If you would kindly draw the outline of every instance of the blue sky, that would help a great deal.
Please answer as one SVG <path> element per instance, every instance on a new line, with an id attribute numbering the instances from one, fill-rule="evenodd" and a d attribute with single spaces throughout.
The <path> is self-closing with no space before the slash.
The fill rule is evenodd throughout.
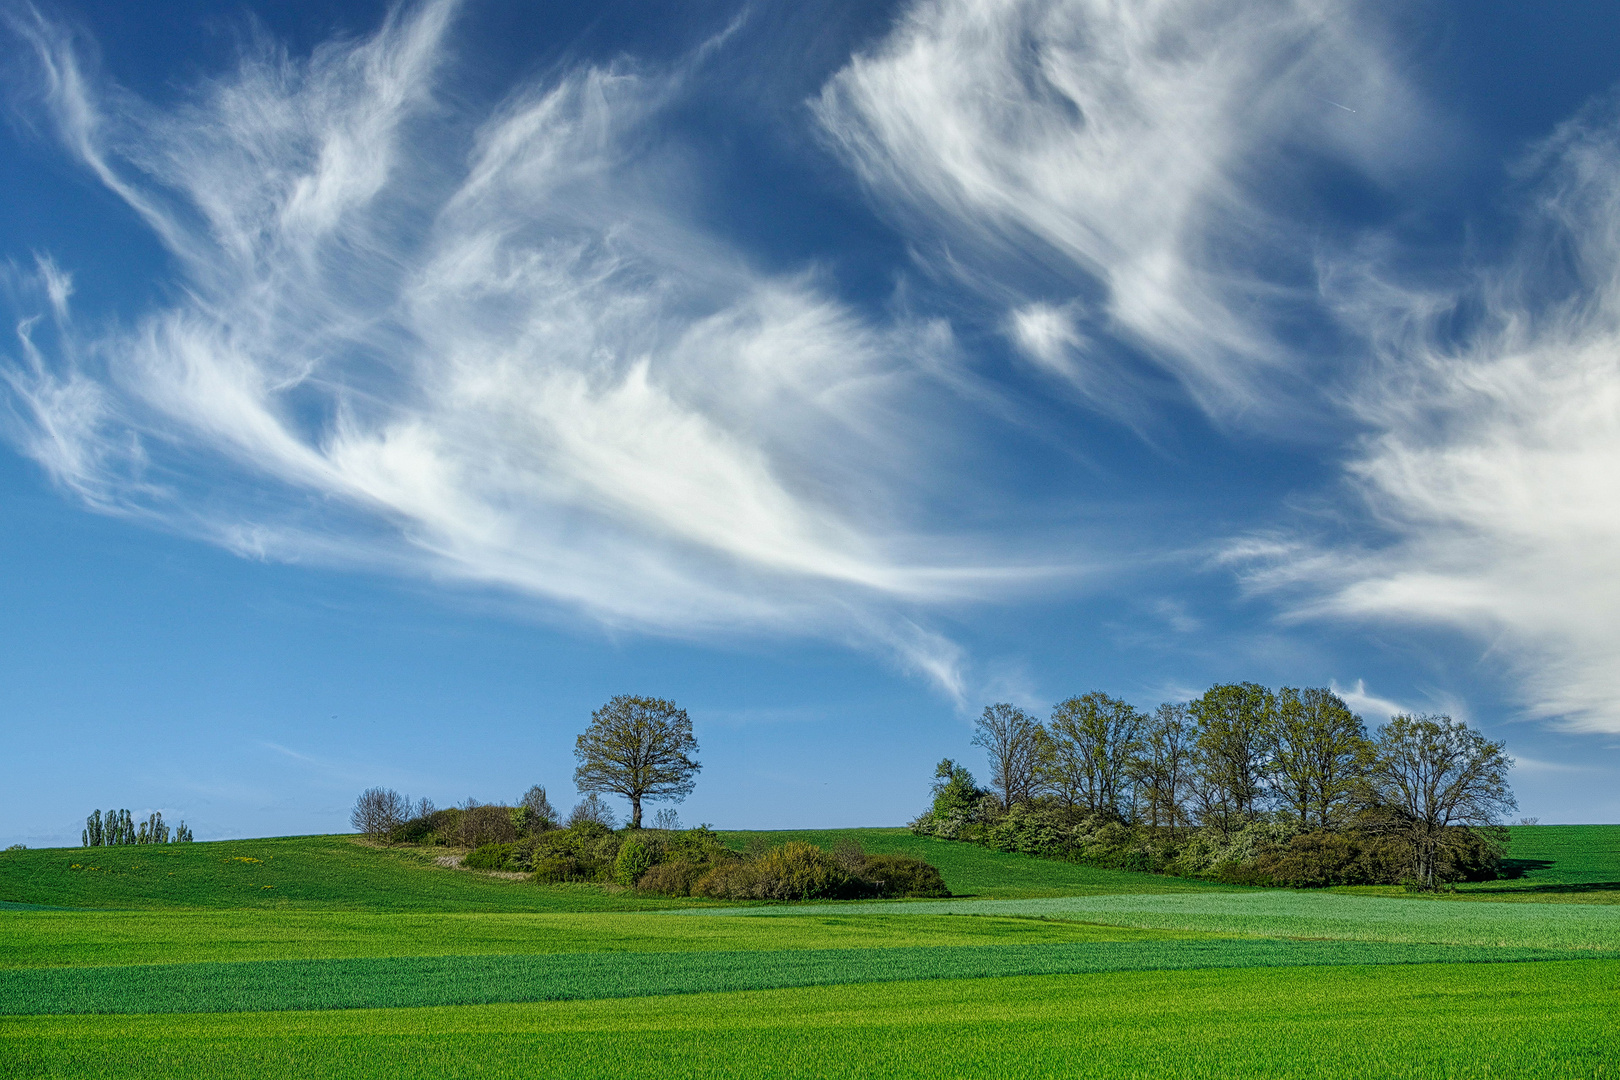
<path id="1" fill-rule="evenodd" d="M 1620 67 L 1611 5 L 1182 0 L 928 0 L 890 4 L 33 4 L 5 0 L 0 171 L 1 602 L 0 843 L 68 843 L 91 808 L 160 809 L 204 838 L 340 830 L 357 790 L 380 783 L 440 802 L 511 799 L 537 781 L 571 804 L 572 741 L 595 706 L 621 691 L 672 697 L 691 711 L 706 767 L 681 817 L 722 827 L 894 824 L 915 815 L 940 756 L 969 758 L 972 717 L 991 700 L 1036 708 L 1098 688 L 1149 707 L 1227 680 L 1335 687 L 1373 724 L 1397 710 L 1452 713 L 1509 742 L 1522 812 L 1549 821 L 1620 821 L 1620 161 Z"/>

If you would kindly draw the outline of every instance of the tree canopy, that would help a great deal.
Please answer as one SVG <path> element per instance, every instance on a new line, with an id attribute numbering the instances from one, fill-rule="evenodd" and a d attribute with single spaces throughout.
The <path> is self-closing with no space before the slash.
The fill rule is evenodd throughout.
<path id="1" fill-rule="evenodd" d="M 687 713 L 669 700 L 620 694 L 592 714 L 591 724 L 576 740 L 575 755 L 579 762 L 574 775 L 576 787 L 583 793 L 611 793 L 623 796 L 631 803 L 631 828 L 641 829 L 643 800 L 681 802 L 694 788 L 694 776 L 702 767 L 695 759 L 698 748 Z"/>

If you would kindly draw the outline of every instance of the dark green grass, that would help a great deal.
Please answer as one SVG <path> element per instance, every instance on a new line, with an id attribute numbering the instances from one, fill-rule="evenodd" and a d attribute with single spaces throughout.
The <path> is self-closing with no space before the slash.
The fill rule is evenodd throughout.
<path id="1" fill-rule="evenodd" d="M 88 966 L 286 959 L 626 951 L 650 952 L 809 948 L 852 948 L 1126 940 L 1189 936 L 1184 933 L 1017 918 L 881 915 L 835 911 L 766 921 L 726 918 L 672 920 L 662 913 L 591 913 L 583 914 L 255 911 L 146 911 L 50 912 L 0 915 L 0 967 Z"/>
<path id="2" fill-rule="evenodd" d="M 1492 963 L 1572 959 L 1567 951 L 1260 939 L 1177 940 L 873 949 L 639 953 L 608 952 L 513 956 L 458 956 L 18 969 L 0 972 L 0 1014 L 203 1012 L 384 1008 L 645 996 L 801 986 L 1131 970 L 1443 963 Z"/>
<path id="3" fill-rule="evenodd" d="M 1512 826 L 1506 868 L 1521 877 L 1461 886 L 1463 892 L 1507 899 L 1516 894 L 1528 894 L 1538 900 L 1576 899 L 1620 902 L 1620 825 Z"/>
<path id="4" fill-rule="evenodd" d="M 410 1010 L 0 1018 L 0 1073 L 8 1077 L 207 1078 L 568 1078 L 572 1080 L 723 1077 L 796 1078 L 1054 1077 L 1213 1080 L 1236 1076 L 1284 1080 L 1364 1080 L 1368 1078 L 1612 1078 L 1620 1074 L 1614 1031 L 1615 1002 L 1620 999 L 1620 962 L 1140 972 L 805 988 L 687 996 Z"/>
<path id="5" fill-rule="evenodd" d="M 704 901 L 661 899 L 592 884 L 548 886 L 435 866 L 433 860 L 443 849 L 378 848 L 345 836 L 315 836 L 171 845 L 78 849 L 40 849 L 0 853 L 0 902 L 78 908 L 193 908 L 411 911 L 619 911 L 704 906 Z M 761 834 L 729 833 L 726 840 L 742 848 L 751 836 L 806 840 L 830 847 L 841 837 L 855 837 L 870 851 L 917 854 L 940 868 L 952 893 L 1011 898 L 1101 893 L 1195 890 L 1209 886 L 1151 875 L 1092 869 L 1054 861 L 995 852 L 972 845 L 915 837 L 900 828 Z"/>
<path id="6" fill-rule="evenodd" d="M 393 911 L 543 911 L 642 910 L 678 906 L 682 902 L 656 899 L 590 885 L 550 887 L 435 866 L 432 858 L 443 851 L 372 847 L 345 836 L 314 836 L 202 843 L 81 849 L 34 849 L 0 854 L 0 900 L 54 906 L 97 908 L 143 908 L 176 907 L 251 909 L 306 908 Z"/>
<path id="7" fill-rule="evenodd" d="M 869 854 L 894 853 L 919 857 L 939 868 L 952 895 L 997 898 L 1020 898 L 1117 893 L 1231 891 L 1229 886 L 1152 874 L 1088 867 L 1060 861 L 994 851 L 977 845 L 917 836 L 902 828 L 846 830 L 740 831 L 721 834 L 728 845 L 742 851 L 751 843 L 774 846 L 790 840 L 815 844 L 829 850 L 845 837 L 857 839 Z"/>

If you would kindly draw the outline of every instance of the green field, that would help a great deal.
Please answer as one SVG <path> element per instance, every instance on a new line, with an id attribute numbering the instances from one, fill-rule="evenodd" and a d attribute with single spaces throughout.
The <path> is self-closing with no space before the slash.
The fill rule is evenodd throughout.
<path id="1" fill-rule="evenodd" d="M 885 830 L 724 835 L 732 846 L 856 836 L 867 850 L 919 854 L 941 868 L 955 900 L 747 906 L 651 898 L 603 886 L 548 886 L 437 866 L 430 852 L 378 849 L 338 836 L 114 849 L 3 852 L 0 863 L 0 1076 L 1167 1076 L 1620 1076 L 1613 1029 L 1620 989 L 1620 826 L 1515 828 L 1510 856 L 1524 876 L 1435 897 L 1242 889 L 1039 860 Z"/>

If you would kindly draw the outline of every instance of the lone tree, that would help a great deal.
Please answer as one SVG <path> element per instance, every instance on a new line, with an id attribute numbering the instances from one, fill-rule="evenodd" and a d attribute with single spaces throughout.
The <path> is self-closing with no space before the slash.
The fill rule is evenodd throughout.
<path id="1" fill-rule="evenodd" d="M 619 694 L 592 714 L 592 723 L 576 740 L 575 755 L 579 762 L 574 775 L 575 785 L 581 793 L 607 792 L 621 795 L 631 803 L 631 828 L 641 829 L 643 800 L 679 802 L 694 789 L 694 776 L 702 767 L 694 758 L 698 748 L 687 713 L 668 700 Z"/>
<path id="2" fill-rule="evenodd" d="M 1397 715 L 1378 730 L 1376 755 L 1366 777 L 1374 795 L 1390 815 L 1384 827 L 1411 844 L 1415 875 L 1421 887 L 1434 888 L 1441 853 L 1458 844 L 1469 831 L 1495 824 L 1500 814 L 1518 807 L 1506 779 L 1513 762 L 1505 754 L 1505 742 L 1489 742 L 1484 736 L 1450 717 Z"/>

